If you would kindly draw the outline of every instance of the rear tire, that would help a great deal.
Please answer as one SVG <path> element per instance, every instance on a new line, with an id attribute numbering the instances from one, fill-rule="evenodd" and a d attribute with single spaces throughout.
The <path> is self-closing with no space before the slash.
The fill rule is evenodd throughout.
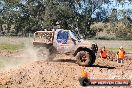
<path id="1" fill-rule="evenodd" d="M 55 58 L 56 54 L 57 51 L 55 47 L 51 45 L 45 45 L 45 46 L 37 48 L 37 57 L 44 58 L 48 61 L 51 61 Z"/>
<path id="2" fill-rule="evenodd" d="M 49 52 L 48 59 L 46 60 L 51 61 L 56 57 L 56 52 L 57 52 L 56 48 L 54 46 L 50 46 L 49 48 Z"/>
<path id="3" fill-rule="evenodd" d="M 45 47 L 41 47 L 37 48 L 37 52 L 36 50 L 37 54 L 37 57 L 46 59 L 49 54 L 48 52 L 50 51 Z"/>

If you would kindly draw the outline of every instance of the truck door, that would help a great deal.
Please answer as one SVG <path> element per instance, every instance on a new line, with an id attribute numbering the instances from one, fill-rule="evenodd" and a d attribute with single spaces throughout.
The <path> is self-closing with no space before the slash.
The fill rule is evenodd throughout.
<path id="1" fill-rule="evenodd" d="M 61 53 L 68 53 L 69 51 L 69 53 L 73 51 L 74 50 L 74 46 L 75 46 L 73 41 L 72 40 L 70 36 L 69 31 L 61 30 L 59 31 L 58 31 L 56 40 L 57 42 L 56 47 L 58 52 Z"/>

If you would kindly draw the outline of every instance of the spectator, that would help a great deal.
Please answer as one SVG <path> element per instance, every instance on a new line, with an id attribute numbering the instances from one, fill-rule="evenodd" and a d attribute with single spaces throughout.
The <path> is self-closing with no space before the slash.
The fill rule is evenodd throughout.
<path id="1" fill-rule="evenodd" d="M 91 48 L 95 53 L 97 56 L 98 46 L 96 43 L 92 43 L 92 47 Z"/>
<path id="2" fill-rule="evenodd" d="M 117 52 L 117 62 L 119 63 L 123 63 L 125 54 L 125 52 L 122 46 L 118 49 L 120 50 Z"/>
<path id="3" fill-rule="evenodd" d="M 107 53 L 105 47 L 106 46 L 104 46 L 101 51 L 101 58 L 102 58 L 106 59 L 107 57 Z"/>

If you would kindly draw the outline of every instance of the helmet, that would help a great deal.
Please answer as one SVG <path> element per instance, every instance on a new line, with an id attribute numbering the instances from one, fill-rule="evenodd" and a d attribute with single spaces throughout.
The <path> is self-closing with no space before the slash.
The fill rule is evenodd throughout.
<path id="1" fill-rule="evenodd" d="M 119 49 L 123 49 L 122 45 Z"/>

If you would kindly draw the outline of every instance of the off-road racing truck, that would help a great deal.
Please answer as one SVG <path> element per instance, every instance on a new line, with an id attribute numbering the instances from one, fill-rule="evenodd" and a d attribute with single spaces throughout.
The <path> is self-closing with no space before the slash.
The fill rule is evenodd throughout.
<path id="1" fill-rule="evenodd" d="M 56 31 L 36 31 L 34 34 L 34 38 L 33 45 L 36 46 L 43 46 L 47 48 L 47 50 L 48 48 L 50 53 L 49 55 L 49 59 L 54 57 L 50 57 L 53 56 L 53 55 L 58 53 L 59 54 L 73 55 L 76 59 L 76 63 L 82 66 L 90 66 L 95 62 L 96 56 L 95 54 L 96 50 L 95 44 L 90 43 L 92 42 L 85 41 L 81 39 L 77 36 L 74 35 L 76 34 L 70 31 L 71 30 L 56 29 Z"/>

